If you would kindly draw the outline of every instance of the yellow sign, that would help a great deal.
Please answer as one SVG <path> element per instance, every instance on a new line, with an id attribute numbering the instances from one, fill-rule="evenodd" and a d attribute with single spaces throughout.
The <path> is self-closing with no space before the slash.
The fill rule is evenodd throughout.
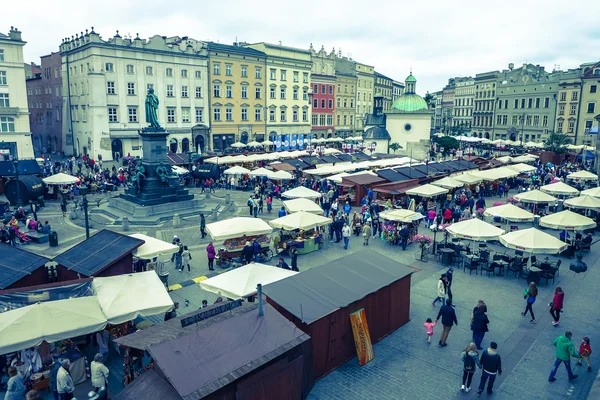
<path id="1" fill-rule="evenodd" d="M 365 310 L 361 309 L 349 315 L 350 317 L 358 361 L 361 366 L 369 362 L 374 358 L 374 354 L 367 322 Z"/>

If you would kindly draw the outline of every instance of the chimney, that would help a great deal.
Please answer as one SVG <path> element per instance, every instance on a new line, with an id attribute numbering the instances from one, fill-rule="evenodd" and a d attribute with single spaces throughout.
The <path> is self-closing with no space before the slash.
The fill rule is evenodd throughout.
<path id="1" fill-rule="evenodd" d="M 22 40 L 21 31 L 18 30 L 18 29 L 11 26 L 11 30 L 9 32 L 9 37 L 11 40 L 20 41 Z"/>
<path id="2" fill-rule="evenodd" d="M 257 288 L 258 306 L 258 310 L 259 316 L 263 316 L 264 315 L 263 304 L 262 287 L 262 284 L 257 284 Z"/>

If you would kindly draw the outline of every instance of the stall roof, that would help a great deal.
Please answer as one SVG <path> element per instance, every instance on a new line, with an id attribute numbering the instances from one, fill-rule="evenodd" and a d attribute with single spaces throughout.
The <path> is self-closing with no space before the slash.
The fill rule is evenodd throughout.
<path id="1" fill-rule="evenodd" d="M 454 168 L 452 168 L 448 166 L 441 163 L 436 162 L 434 163 L 429 163 L 428 166 L 429 168 L 433 168 L 438 170 L 441 172 L 445 173 L 449 173 L 454 171 Z"/>
<path id="2" fill-rule="evenodd" d="M 95 234 L 88 239 L 73 247 L 55 258 L 55 261 L 69 269 L 87 276 L 93 276 L 99 273 L 124 256 L 142 245 L 144 241 L 136 238 L 105 229 Z"/>
<path id="3" fill-rule="evenodd" d="M 41 173 L 41 168 L 36 160 L 19 160 L 18 168 L 19 170 L 19 175 L 37 175 Z M 13 163 L 10 161 L 0 161 L 0 176 L 4 176 L 6 177 L 15 175 L 15 169 Z"/>
<path id="4" fill-rule="evenodd" d="M 331 155 L 324 155 L 319 157 L 324 163 L 328 164 L 332 164 L 341 162 L 341 160 L 335 156 Z"/>
<path id="5" fill-rule="evenodd" d="M 418 178 L 422 178 L 427 177 L 427 175 L 414 168 L 406 166 L 406 167 L 395 168 L 394 170 L 399 173 L 404 175 L 411 179 Z"/>
<path id="6" fill-rule="evenodd" d="M 387 183 L 377 185 L 372 188 L 373 191 L 392 195 L 402 194 L 407 190 L 411 189 L 419 185 L 419 179 L 410 179 L 406 178 L 406 180 Z"/>
<path id="7" fill-rule="evenodd" d="M 336 155 L 337 158 L 344 162 L 349 162 L 353 161 L 353 156 L 350 154 L 345 153 L 341 153 Z"/>
<path id="8" fill-rule="evenodd" d="M 412 269 L 371 250 L 363 250 L 341 258 L 317 268 L 313 268 L 288 278 L 265 286 L 263 290 L 264 294 L 276 303 L 305 323 L 309 324 L 374 292 L 414 272 Z"/>
<path id="9" fill-rule="evenodd" d="M 354 160 L 359 161 L 364 161 L 373 160 L 373 157 L 370 156 L 363 152 L 356 152 L 352 154 Z"/>
<path id="10" fill-rule="evenodd" d="M 457 160 L 448 160 L 450 161 L 445 161 L 441 162 L 441 164 L 450 166 L 451 167 L 458 171 L 463 171 L 473 169 L 478 169 L 477 165 L 471 162 L 464 160 L 459 161 Z"/>
<path id="11" fill-rule="evenodd" d="M 296 168 L 290 164 L 286 161 L 287 162 L 274 162 L 268 165 L 272 168 L 277 171 L 279 170 L 290 171 L 296 171 Z"/>
<path id="12" fill-rule="evenodd" d="M 51 260 L 44 257 L 31 253 L 27 251 L 4 244 L 0 244 L 0 254 L 3 254 L 0 258 L 0 289 L 4 289 L 30 274 Z"/>
<path id="13" fill-rule="evenodd" d="M 114 397 L 115 400 L 137 400 L 141 399 L 148 400 L 179 400 L 182 398 L 172 386 L 152 369 L 151 369 L 135 379 L 132 383 L 128 384 L 123 390 Z"/>
<path id="14" fill-rule="evenodd" d="M 167 157 L 172 165 L 182 165 L 186 166 L 190 164 L 189 157 L 187 154 L 183 153 L 176 153 L 178 154 L 173 153 L 169 153 L 168 152 Z"/>
<path id="15" fill-rule="evenodd" d="M 386 181 L 384 178 L 367 173 L 357 175 L 351 175 L 342 177 L 342 182 L 348 182 L 353 183 L 359 185 L 367 185 L 375 183 L 382 183 Z"/>
<path id="16" fill-rule="evenodd" d="M 409 178 L 397 172 L 393 169 L 389 168 L 385 169 L 383 169 L 376 171 L 377 175 L 382 178 L 390 182 L 395 182 L 408 180 Z"/>
<path id="17" fill-rule="evenodd" d="M 430 168 L 429 165 L 421 164 L 417 165 L 414 165 L 411 167 L 427 176 L 434 175 L 438 175 L 442 173 L 442 172 L 435 168 Z"/>
<path id="18" fill-rule="evenodd" d="M 263 316 L 258 315 L 258 311 L 254 307 L 246 309 L 244 313 L 234 314 L 229 318 L 177 339 L 152 346 L 148 350 L 158 367 L 184 400 L 200 399 L 235 381 L 311 338 L 277 312 L 273 307 L 265 303 Z"/>
<path id="19" fill-rule="evenodd" d="M 283 162 L 290 165 L 294 168 L 293 170 L 297 169 L 301 169 L 311 166 L 308 164 L 303 162 L 303 161 L 296 159 L 287 159 Z"/>

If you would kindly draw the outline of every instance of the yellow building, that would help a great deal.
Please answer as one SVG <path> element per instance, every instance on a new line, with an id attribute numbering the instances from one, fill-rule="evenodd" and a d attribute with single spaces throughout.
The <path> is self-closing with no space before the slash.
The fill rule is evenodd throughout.
<path id="1" fill-rule="evenodd" d="M 371 114 L 373 111 L 373 106 L 375 79 L 375 71 L 373 66 L 367 65 L 355 61 L 355 65 L 357 77 L 357 97 L 356 118 L 354 127 L 357 133 L 361 134 L 363 130 L 363 117 L 367 114 Z"/>
<path id="2" fill-rule="evenodd" d="M 587 144 L 596 145 L 592 138 L 597 138 L 598 128 L 598 123 L 595 117 L 600 115 L 600 62 L 581 64 L 582 77 L 581 82 L 581 99 L 578 119 L 579 121 L 577 133 L 577 144 Z M 589 134 L 593 130 L 597 134 Z"/>
<path id="3" fill-rule="evenodd" d="M 573 143 L 578 142 L 576 136 L 578 125 L 578 120 L 581 92 L 581 69 L 565 71 L 561 76 L 558 87 L 557 104 L 555 126 L 555 131 L 559 133 L 563 133 L 567 134 Z"/>
<path id="4" fill-rule="evenodd" d="M 336 68 L 335 115 L 334 119 L 335 129 L 335 135 L 342 137 L 354 136 L 354 130 L 356 113 L 355 109 L 357 77 L 354 63 L 346 58 L 336 58 Z"/>
<path id="5" fill-rule="evenodd" d="M 209 62 L 208 70 L 210 119 L 211 123 L 211 147 L 213 151 L 221 151 L 237 141 L 245 143 L 256 140 L 260 142 L 265 140 L 266 119 L 265 110 L 267 93 L 265 89 L 266 61 L 266 56 L 263 52 L 236 44 L 230 45 L 208 42 Z"/>

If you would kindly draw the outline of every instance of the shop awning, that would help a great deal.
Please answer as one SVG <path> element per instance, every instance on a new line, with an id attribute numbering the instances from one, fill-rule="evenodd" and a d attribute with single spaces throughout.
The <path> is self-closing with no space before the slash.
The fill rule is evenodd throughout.
<path id="1" fill-rule="evenodd" d="M 269 221 L 270 225 L 276 228 L 282 228 L 288 230 L 297 230 L 295 229 L 306 230 L 313 229 L 317 227 L 329 225 L 331 223 L 331 219 L 326 217 L 309 212 L 304 211 L 300 211 Z"/>
<path id="2" fill-rule="evenodd" d="M 323 209 L 316 203 L 312 200 L 304 198 L 299 198 L 297 199 L 287 200 L 283 202 L 284 207 L 288 213 L 293 213 L 303 211 L 320 215 L 324 214 Z"/>
<path id="3" fill-rule="evenodd" d="M 179 246 L 139 233 L 129 235 L 131 237 L 142 240 L 145 242 L 133 252 L 133 256 L 143 259 L 151 259 L 160 255 L 170 255 L 179 251 Z"/>
<path id="4" fill-rule="evenodd" d="M 304 198 L 315 199 L 321 197 L 321 193 L 315 191 L 311 189 L 307 188 L 303 186 L 299 186 L 293 189 L 282 192 L 282 196 L 288 198 Z"/>
<path id="5" fill-rule="evenodd" d="M 419 186 L 415 188 L 407 190 L 406 193 L 408 195 L 414 195 L 424 197 L 434 197 L 438 195 L 448 193 L 448 190 L 431 184 L 427 184 L 425 185 Z"/>
<path id="6" fill-rule="evenodd" d="M 266 222 L 259 218 L 243 217 L 235 217 L 229 219 L 212 223 L 206 225 L 207 232 L 211 235 L 214 240 L 224 240 L 232 238 L 236 238 L 246 236 L 250 236 L 268 234 L 272 232 L 272 228 Z"/>

